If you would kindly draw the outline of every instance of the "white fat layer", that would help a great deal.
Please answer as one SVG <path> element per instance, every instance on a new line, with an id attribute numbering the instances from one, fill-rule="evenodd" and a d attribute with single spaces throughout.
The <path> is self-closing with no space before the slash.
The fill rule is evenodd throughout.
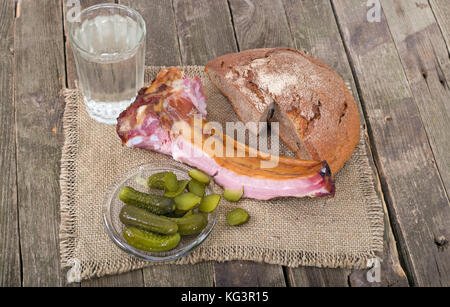
<path id="1" fill-rule="evenodd" d="M 145 119 L 145 115 L 144 113 L 147 108 L 147 105 L 143 105 L 138 108 L 136 114 L 136 118 L 137 126 L 143 125 L 142 124 Z"/>
<path id="2" fill-rule="evenodd" d="M 132 147 L 137 145 L 143 142 L 144 140 L 145 139 L 141 136 L 136 136 L 134 137 L 129 139 L 126 144 L 127 147 Z"/>
<path id="3" fill-rule="evenodd" d="M 178 79 L 173 81 L 171 86 L 172 86 L 174 91 L 183 90 L 184 88 L 183 79 Z"/>

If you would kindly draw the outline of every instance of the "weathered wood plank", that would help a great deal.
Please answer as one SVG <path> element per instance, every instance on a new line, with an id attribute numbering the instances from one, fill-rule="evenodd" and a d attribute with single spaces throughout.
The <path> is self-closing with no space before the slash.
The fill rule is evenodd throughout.
<path id="1" fill-rule="evenodd" d="M 154 0 L 150 2 L 143 0 L 120 0 L 120 3 L 130 7 L 138 11 L 143 17 L 146 22 L 147 31 L 146 42 L 146 65 L 153 65 L 172 66 L 181 64 L 181 56 L 178 44 L 178 40 L 176 30 L 175 18 L 172 3 L 171 1 L 163 0 Z"/>
<path id="2" fill-rule="evenodd" d="M 253 1 L 229 0 L 235 31 L 240 51 L 255 48 L 255 46 L 272 47 L 293 47 L 293 43 L 284 8 L 281 0 L 263 0 Z"/>
<path id="3" fill-rule="evenodd" d="M 269 3 L 261 2 L 239 2 L 241 6 L 232 3 L 231 7 L 234 19 L 238 18 L 246 22 L 234 22 L 240 47 L 244 43 L 239 39 L 244 36 L 238 33 L 251 33 L 259 31 L 265 33 L 292 33 L 293 39 L 287 35 L 284 40 L 290 40 L 284 45 L 293 46 L 309 53 L 327 63 L 336 71 L 340 73 L 353 90 L 353 92 L 357 93 L 355 84 L 333 13 L 332 8 L 329 1 L 285 1 L 277 5 L 275 0 Z M 298 286 L 349 286 L 349 274 L 365 275 L 366 271 L 313 268 L 306 268 L 302 267 L 296 269 L 286 268 L 289 285 Z M 274 18 L 271 7 L 275 5 L 280 8 L 279 18 L 284 19 L 286 14 L 288 23 L 282 22 L 277 24 L 278 29 L 272 29 L 273 25 L 269 24 L 267 28 L 258 23 L 257 20 L 266 20 Z M 393 270 L 383 264 L 383 277 L 380 285 L 394 284 L 399 279 L 403 281 L 403 285 L 408 284 L 404 274 L 399 276 L 386 273 Z M 385 259 L 394 258 L 398 264 L 398 257 L 390 257 L 390 245 L 395 249 L 395 245 L 385 241 L 386 248 Z M 263 40 L 258 41 L 254 40 L 247 48 L 253 48 L 264 47 L 267 42 Z M 362 121 L 365 120 L 356 94 Z M 360 286 L 368 286 L 360 281 L 352 284 Z M 387 223 L 387 234 L 392 231 Z M 246 7 L 254 8 L 256 4 L 257 9 L 246 10 Z M 250 16 L 245 17 L 246 11 Z"/>
<path id="4" fill-rule="evenodd" d="M 108 276 L 85 281 L 77 284 L 73 284 L 74 286 L 89 287 L 105 287 L 112 286 L 123 287 L 132 286 L 137 287 L 144 286 L 142 269 L 118 275 Z M 78 79 L 75 62 L 70 44 L 68 33 L 68 21 L 67 16 L 71 7 L 67 7 L 67 1 L 62 0 L 63 11 L 64 29 L 66 40 L 65 44 L 67 77 L 67 83 L 69 87 L 74 87 L 76 82 Z M 93 5 L 107 2 L 114 3 L 114 0 L 104 1 L 106 0 L 80 0 L 81 8 L 79 9 L 83 9 Z"/>
<path id="5" fill-rule="evenodd" d="M 143 0 L 121 0 L 120 3 L 131 7 L 137 10 L 143 17 L 146 22 L 147 31 L 146 50 L 146 65 L 181 65 L 181 58 L 176 29 L 174 10 L 172 5 L 172 1 L 160 0 L 150 2 Z M 143 269 L 144 286 L 212 286 L 212 265 L 209 263 L 202 263 L 193 266 L 187 265 L 158 265 L 149 267 Z"/>
<path id="6" fill-rule="evenodd" d="M 58 236 L 59 222 L 59 188 L 58 181 L 60 169 L 60 159 L 62 140 L 62 116 L 64 105 L 60 92 L 65 83 L 65 77 L 62 14 L 60 1 L 43 0 L 41 1 L 21 1 L 15 31 L 15 94 L 17 149 L 17 170 L 20 240 L 23 270 L 23 286 L 61 286 L 65 278 L 60 269 Z"/>
<path id="7" fill-rule="evenodd" d="M 16 159 L 15 126 L 14 95 L 13 87 L 14 77 L 13 71 L 14 51 L 14 26 L 15 6 L 13 0 L 3 1 L 0 5 L 0 43 L 0 170 L 1 174 L 0 179 L 0 277 L 0 286 L 21 286 L 21 278 L 18 219 L 16 176 Z"/>
<path id="8" fill-rule="evenodd" d="M 304 50 L 313 56 L 323 61 L 342 76 L 345 81 L 351 88 L 359 109 L 361 122 L 365 126 L 365 120 L 358 93 L 349 62 L 335 18 L 331 4 L 328 0 L 309 0 L 305 1 L 295 0 L 284 0 L 285 9 L 295 43 L 296 49 Z M 326 286 L 328 282 L 333 285 L 344 286 L 348 285 L 351 276 L 355 282 L 349 284 L 354 286 L 397 285 L 408 285 L 406 277 L 400 265 L 388 217 L 386 212 L 385 234 L 383 260 L 381 267 L 381 283 L 368 284 L 366 277 L 367 270 L 334 270 L 311 268 L 305 273 L 306 268 L 290 269 L 291 284 L 300 286 L 307 285 L 317 285 Z M 357 275 L 361 278 L 356 279 Z M 382 197 L 382 191 L 379 196 Z"/>
<path id="9" fill-rule="evenodd" d="M 345 269 L 326 269 L 311 267 L 303 267 L 305 268 L 294 269 L 288 270 L 287 277 L 291 286 L 296 287 L 349 287 L 348 279 L 351 272 L 351 270 Z"/>
<path id="10" fill-rule="evenodd" d="M 374 147 L 375 157 L 393 226 L 400 247 L 400 253 L 405 264 L 409 278 L 415 285 L 448 285 L 450 276 L 450 261 L 448 252 L 442 252 L 442 246 L 450 234 L 448 223 L 450 216 L 450 209 L 447 196 L 434 163 L 432 153 L 420 115 L 416 106 L 400 59 L 383 14 L 380 22 L 368 23 L 367 18 L 367 10 L 366 3 L 347 0 L 332 1 L 344 41 L 351 59 L 366 114 L 370 134 Z"/>
<path id="11" fill-rule="evenodd" d="M 184 65 L 196 64 L 199 65 L 204 65 L 210 60 L 218 56 L 237 51 L 236 43 L 232 29 L 231 18 L 226 0 L 218 0 L 214 1 L 202 0 L 173 0 L 182 61 Z"/>
<path id="12" fill-rule="evenodd" d="M 264 264 L 247 261 L 232 261 L 234 262 L 214 263 L 214 274 L 215 286 L 220 287 L 284 287 L 286 286 L 285 280 L 282 268 L 282 266 L 278 265 Z"/>
<path id="13" fill-rule="evenodd" d="M 450 127 L 450 91 L 449 87 L 450 77 L 450 66 L 449 53 L 444 39 L 431 9 L 426 0 L 414 2 L 410 1 L 397 2 L 391 1 L 381 1 L 385 13 L 387 22 L 408 79 L 413 96 L 420 113 L 441 177 L 448 193 L 450 189 L 450 139 L 449 135 Z"/>
<path id="14" fill-rule="evenodd" d="M 429 0 L 432 9 L 437 20 L 443 35 L 446 42 L 447 48 L 450 53 L 450 7 L 447 0 Z"/>
<path id="15" fill-rule="evenodd" d="M 381 198 L 383 205 L 385 229 L 384 234 L 384 247 L 381 264 L 380 265 L 380 282 L 370 282 L 368 276 L 371 273 L 370 270 L 353 270 L 349 276 L 348 281 L 349 285 L 353 287 L 408 287 L 409 283 L 406 275 L 400 263 L 399 257 L 388 211 L 386 203 L 383 196 L 379 174 L 377 171 L 374 180 L 377 187 L 378 196 Z M 365 137 L 368 145 L 366 148 L 370 158 L 369 161 L 371 165 L 372 169 L 376 170 L 375 163 L 373 159 L 374 154 L 370 145 L 369 137 L 366 133 Z"/>
<path id="16" fill-rule="evenodd" d="M 350 87 L 355 97 L 360 113 L 361 120 L 364 121 L 364 117 L 360 103 L 357 90 L 345 50 L 332 9 L 330 2 L 326 0 L 315 1 L 311 0 L 302 1 L 298 0 L 283 0 L 284 5 L 294 41 L 295 48 L 305 51 L 309 54 L 322 61 L 328 65 L 341 76 Z"/>
<path id="17" fill-rule="evenodd" d="M 211 59 L 224 54 L 235 52 L 238 50 L 235 39 L 230 15 L 228 5 L 226 0 L 215 1 L 197 0 L 174 0 L 174 5 L 176 21 L 183 64 L 205 65 Z M 218 263 L 214 261 L 214 273 L 216 286 L 248 285 L 246 286 L 271 285 L 275 286 L 284 285 L 283 271 L 281 266 L 272 266 L 263 264 L 240 261 L 234 261 L 232 262 Z M 244 280 L 242 276 L 246 276 Z"/>
<path id="18" fill-rule="evenodd" d="M 117 275 L 105 276 L 100 278 L 96 278 L 84 281 L 81 282 L 81 287 L 141 287 L 144 285 L 143 281 L 142 270 L 137 270 Z"/>
<path id="19" fill-rule="evenodd" d="M 191 265 L 155 265 L 144 269 L 144 279 L 146 288 L 147 287 L 210 287 L 214 285 L 213 276 L 213 267 L 211 262 L 204 262 Z"/>

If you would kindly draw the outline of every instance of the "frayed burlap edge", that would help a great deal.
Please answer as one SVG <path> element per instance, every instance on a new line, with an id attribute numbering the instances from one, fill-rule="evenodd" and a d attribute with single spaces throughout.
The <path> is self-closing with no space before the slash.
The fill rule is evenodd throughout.
<path id="1" fill-rule="evenodd" d="M 367 268 L 366 264 L 368 259 L 379 258 L 378 252 L 376 251 L 365 253 L 342 255 L 306 252 L 298 251 L 282 251 L 263 248 L 236 246 L 230 246 L 226 247 L 220 247 L 206 249 L 198 248 L 195 252 L 187 255 L 177 261 L 169 262 L 154 263 L 146 262 L 133 258 L 136 261 L 120 260 L 113 260 L 102 263 L 94 260 L 88 261 L 82 264 L 81 277 L 82 281 L 93 277 L 99 277 L 124 273 L 130 271 L 144 268 L 152 265 L 165 264 L 185 265 L 194 264 L 204 261 L 211 261 L 224 262 L 236 260 L 243 261 L 252 261 L 262 263 L 280 265 L 295 268 L 302 266 L 309 266 L 323 268 L 332 268 L 363 269 Z"/>
<path id="2" fill-rule="evenodd" d="M 63 89 L 63 95 L 66 103 L 63 118 L 64 143 L 62 151 L 61 161 L 60 184 L 60 218 L 61 218 L 59 235 L 60 239 L 60 251 L 62 267 L 66 267 L 69 260 L 74 258 L 74 252 L 77 238 L 76 231 L 76 220 L 75 209 L 76 203 L 75 199 L 76 193 L 76 158 L 78 150 L 78 104 L 72 102 L 77 101 L 80 94 L 78 89 Z"/>
<path id="3" fill-rule="evenodd" d="M 205 249 L 200 246 L 192 253 L 170 263 L 175 264 L 192 264 L 204 261 L 215 261 L 222 262 L 236 260 L 242 260 L 281 265 L 289 267 L 310 266 L 329 268 L 363 269 L 367 267 L 367 260 L 380 257 L 383 250 L 384 214 L 381 206 L 381 202 L 376 190 L 373 170 L 371 169 L 367 155 L 367 146 L 363 137 L 365 133 L 362 129 L 360 144 L 355 151 L 354 158 L 358 159 L 360 183 L 367 202 L 367 214 L 370 221 L 372 238 L 371 251 L 359 253 L 345 254 L 334 254 L 297 251 L 284 251 L 262 248 L 237 246 L 217 247 Z M 77 241 L 75 207 L 76 203 L 76 162 L 78 138 L 78 106 L 75 102 L 81 97 L 80 89 L 64 89 L 63 93 L 66 103 L 63 119 L 64 137 L 64 144 L 62 150 L 60 184 L 61 191 L 60 204 L 61 219 L 60 230 L 60 244 L 61 266 L 66 268 L 70 265 L 69 261 L 75 258 L 75 249 Z M 118 274 L 156 264 L 134 258 L 130 261 L 117 261 L 113 260 L 103 263 L 93 260 L 81 264 L 81 278 L 85 279 L 107 275 Z"/>

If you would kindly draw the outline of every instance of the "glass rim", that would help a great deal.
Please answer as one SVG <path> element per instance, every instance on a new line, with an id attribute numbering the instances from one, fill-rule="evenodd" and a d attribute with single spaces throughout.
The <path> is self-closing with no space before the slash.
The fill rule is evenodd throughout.
<path id="1" fill-rule="evenodd" d="M 120 9 L 126 11 L 132 15 L 136 16 L 138 22 L 142 27 L 142 32 L 141 36 L 139 40 L 134 47 L 123 51 L 120 53 L 128 53 L 133 51 L 139 48 L 139 47 L 143 42 L 146 36 L 146 25 L 144 20 L 140 13 L 133 9 L 123 5 L 112 3 L 103 3 L 88 7 L 84 9 L 79 13 L 78 17 L 81 18 L 82 15 L 94 10 L 106 8 L 111 8 Z M 80 46 L 79 42 L 75 39 L 73 35 L 73 31 L 74 23 L 79 23 L 77 22 L 73 21 L 68 23 L 68 28 L 69 38 L 71 45 L 75 47 L 76 49 L 94 57 L 99 57 L 100 55 L 94 53 Z M 105 53 L 101 55 L 101 57 L 106 56 L 112 56 L 112 55 L 116 56 L 118 54 L 112 53 Z"/>

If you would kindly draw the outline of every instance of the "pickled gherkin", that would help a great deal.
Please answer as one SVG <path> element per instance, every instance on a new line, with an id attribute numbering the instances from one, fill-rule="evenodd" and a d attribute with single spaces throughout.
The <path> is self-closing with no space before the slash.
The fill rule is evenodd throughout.
<path id="1" fill-rule="evenodd" d="M 173 217 L 183 217 L 185 215 L 190 211 L 192 210 L 179 210 L 177 209 L 173 212 L 174 213 L 168 216 Z"/>
<path id="2" fill-rule="evenodd" d="M 179 233 L 175 233 L 170 235 L 162 235 L 150 232 L 140 229 L 133 227 L 126 227 L 123 231 L 123 236 L 127 243 L 132 246 L 138 249 L 150 252 L 162 252 L 171 250 L 175 248 L 179 243 L 181 238 Z"/>
<path id="3" fill-rule="evenodd" d="M 176 205 L 176 209 L 186 211 L 191 209 L 201 201 L 201 197 L 198 196 L 190 192 L 188 192 L 175 197 L 174 200 Z"/>
<path id="4" fill-rule="evenodd" d="M 164 177 L 164 186 L 166 190 L 166 191 L 175 192 L 178 188 L 178 181 L 176 175 L 172 172 L 167 172 Z"/>
<path id="5" fill-rule="evenodd" d="M 210 177 L 205 173 L 196 169 L 189 172 L 190 180 L 179 180 L 174 172 L 166 171 L 155 173 L 147 178 L 141 176 L 136 182 L 151 189 L 163 190 L 163 196 L 141 192 L 129 186 L 123 186 L 119 192 L 119 198 L 124 204 L 119 214 L 119 219 L 125 226 L 122 233 L 124 239 L 129 245 L 137 249 L 150 252 L 165 252 L 173 249 L 178 246 L 182 236 L 199 235 L 209 224 L 208 214 L 216 209 L 222 196 L 218 194 L 205 195 L 207 186 L 210 182 Z M 232 193 L 231 198 L 235 199 L 237 196 Z M 243 191 L 238 197 L 242 197 Z"/>
<path id="6" fill-rule="evenodd" d="M 187 217 L 193 214 L 193 210 L 192 209 L 188 211 L 183 215 L 183 217 Z"/>
<path id="7" fill-rule="evenodd" d="M 244 188 L 242 186 L 242 188 L 238 190 L 234 190 L 225 188 L 223 194 L 224 198 L 229 201 L 234 202 L 235 202 L 239 201 L 242 197 L 244 192 Z"/>
<path id="8" fill-rule="evenodd" d="M 206 187 L 206 185 L 194 179 L 193 179 L 189 181 L 188 188 L 189 192 L 191 192 L 200 197 L 203 197 L 205 193 Z"/>
<path id="9" fill-rule="evenodd" d="M 178 187 L 176 191 L 166 191 L 164 194 L 164 196 L 169 198 L 173 198 L 179 195 L 185 190 L 187 185 L 188 185 L 189 181 L 187 180 L 180 180 L 182 181 L 178 181 Z"/>
<path id="10" fill-rule="evenodd" d="M 192 170 L 189 172 L 189 176 L 194 179 L 201 183 L 205 184 L 209 184 L 210 180 L 210 177 L 206 174 L 203 172 L 199 170 L 195 169 L 196 170 Z"/>
<path id="11" fill-rule="evenodd" d="M 127 226 L 135 227 L 149 231 L 158 233 L 163 234 L 173 234 L 178 231 L 178 227 L 176 223 L 164 217 L 153 214 L 143 209 L 130 205 L 126 205 L 122 207 L 119 217 L 121 222 Z"/>
<path id="12" fill-rule="evenodd" d="M 147 183 L 148 187 L 152 189 L 157 189 L 164 190 L 164 176 L 169 172 L 161 172 L 153 174 L 148 178 Z"/>
<path id="13" fill-rule="evenodd" d="M 227 214 L 226 218 L 229 225 L 232 226 L 237 226 L 246 223 L 249 219 L 249 214 L 244 209 L 240 208 L 236 208 Z"/>
<path id="14" fill-rule="evenodd" d="M 127 204 L 136 206 L 147 210 L 153 213 L 160 215 L 167 214 L 175 210 L 175 204 L 173 200 L 169 198 L 161 196 L 144 193 L 136 190 L 129 186 L 125 186 L 120 189 L 119 195 L 119 199 L 123 202 Z"/>
<path id="15" fill-rule="evenodd" d="M 198 208 L 198 210 L 205 213 L 209 213 L 215 210 L 218 205 L 220 201 L 221 197 L 219 194 L 213 194 L 203 197 Z"/>
<path id="16" fill-rule="evenodd" d="M 207 216 L 201 213 L 193 213 L 184 217 L 176 218 L 167 218 L 174 222 L 178 225 L 178 232 L 182 235 L 191 235 L 199 233 L 207 226 L 208 220 Z"/>

